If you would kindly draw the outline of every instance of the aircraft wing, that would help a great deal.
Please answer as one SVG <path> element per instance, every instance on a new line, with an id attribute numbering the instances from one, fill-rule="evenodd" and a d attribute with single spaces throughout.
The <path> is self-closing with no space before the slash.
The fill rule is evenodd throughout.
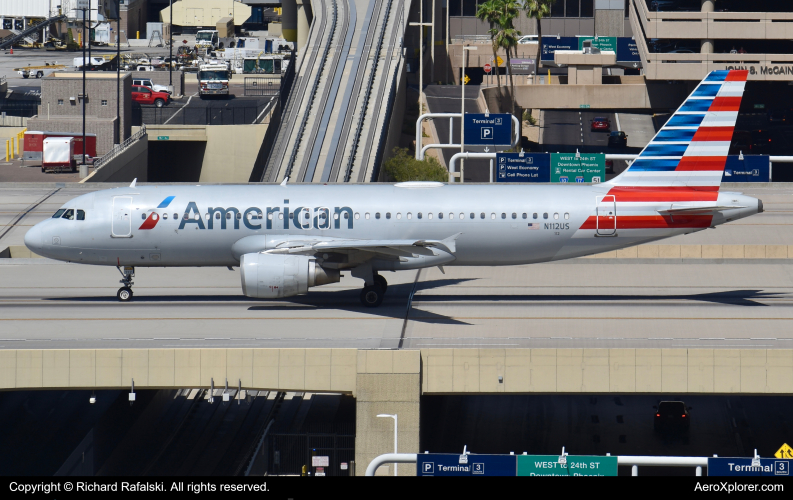
<path id="1" fill-rule="evenodd" d="M 390 257 L 408 257 L 416 255 L 425 255 L 430 256 L 435 255 L 430 248 L 435 247 L 453 254 L 456 252 L 456 239 L 463 233 L 458 233 L 450 237 L 442 240 L 411 239 L 389 240 L 343 239 L 335 239 L 316 241 L 307 240 L 303 241 L 297 240 L 291 240 L 280 243 L 277 247 L 266 251 L 266 253 L 279 254 L 296 254 L 311 255 L 321 252 L 351 253 L 356 251 L 382 255 Z"/>

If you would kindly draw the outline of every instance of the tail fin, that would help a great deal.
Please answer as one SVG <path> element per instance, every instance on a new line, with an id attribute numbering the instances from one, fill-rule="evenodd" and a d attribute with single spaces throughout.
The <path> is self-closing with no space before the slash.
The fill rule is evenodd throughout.
<path id="1" fill-rule="evenodd" d="M 748 74 L 745 70 L 712 71 L 697 87 L 626 171 L 608 183 L 614 186 L 647 189 L 672 186 L 704 191 L 718 191 L 722 177 Z"/>

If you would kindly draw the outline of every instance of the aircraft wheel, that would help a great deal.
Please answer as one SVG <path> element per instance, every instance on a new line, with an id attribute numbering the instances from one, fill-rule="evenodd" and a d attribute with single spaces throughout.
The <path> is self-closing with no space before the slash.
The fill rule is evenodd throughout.
<path id="1" fill-rule="evenodd" d="M 384 294 L 387 290 L 388 286 L 387 280 L 382 276 L 378 274 L 377 273 L 374 277 L 375 285 L 380 287 Z"/>
<path id="2" fill-rule="evenodd" d="M 375 285 L 376 286 L 365 286 L 361 292 L 360 297 L 361 302 L 364 306 L 369 307 L 376 307 L 380 306 L 384 298 L 384 292 L 379 286 Z"/>
<path id="3" fill-rule="evenodd" d="M 132 300 L 133 294 L 132 289 L 128 287 L 123 287 L 118 290 L 117 294 L 117 298 L 121 301 L 123 302 L 127 302 Z"/>

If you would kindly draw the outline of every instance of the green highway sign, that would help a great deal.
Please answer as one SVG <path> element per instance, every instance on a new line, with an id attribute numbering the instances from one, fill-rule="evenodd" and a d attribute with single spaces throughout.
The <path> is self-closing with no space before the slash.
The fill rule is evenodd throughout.
<path id="1" fill-rule="evenodd" d="M 578 157 L 575 153 L 551 154 L 551 182 L 562 182 L 597 183 L 605 181 L 605 154 L 579 154 Z"/>
<path id="2" fill-rule="evenodd" d="M 578 50 L 583 50 L 583 42 L 587 40 L 591 40 L 591 46 L 594 48 L 598 48 L 601 52 L 606 51 L 610 51 L 617 52 L 617 37 L 578 37 Z"/>
<path id="3" fill-rule="evenodd" d="M 566 456 L 566 461 L 560 464 L 559 455 L 517 455 L 517 476 L 617 476 L 618 466 L 616 456 Z"/>
<path id="4" fill-rule="evenodd" d="M 590 109 L 590 105 L 588 104 L 582 104 L 578 107 L 580 107 L 580 109 Z"/>
<path id="5" fill-rule="evenodd" d="M 157 140 L 169 140 L 169 136 L 157 136 Z"/>

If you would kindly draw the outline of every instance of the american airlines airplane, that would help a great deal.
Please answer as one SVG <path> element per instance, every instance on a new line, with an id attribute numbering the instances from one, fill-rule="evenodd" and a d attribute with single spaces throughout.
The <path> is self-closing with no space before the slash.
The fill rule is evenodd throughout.
<path id="1" fill-rule="evenodd" d="M 243 293 L 249 297 L 273 299 L 305 294 L 310 287 L 337 282 L 344 270 L 365 281 L 359 298 L 365 307 L 380 306 L 388 285 L 381 272 L 448 266 L 493 266 L 529 264 L 573 258 L 604 252 L 707 229 L 764 211 L 762 201 L 737 193 L 718 191 L 747 77 L 747 70 L 714 71 L 706 77 L 626 171 L 608 182 L 592 185 L 450 185 L 432 182 L 407 182 L 395 184 L 329 185 L 306 184 L 198 186 L 135 186 L 103 190 L 75 198 L 26 233 L 25 246 L 40 256 L 76 263 L 117 266 L 123 277 L 117 299 L 131 301 L 135 266 L 239 266 Z"/>

